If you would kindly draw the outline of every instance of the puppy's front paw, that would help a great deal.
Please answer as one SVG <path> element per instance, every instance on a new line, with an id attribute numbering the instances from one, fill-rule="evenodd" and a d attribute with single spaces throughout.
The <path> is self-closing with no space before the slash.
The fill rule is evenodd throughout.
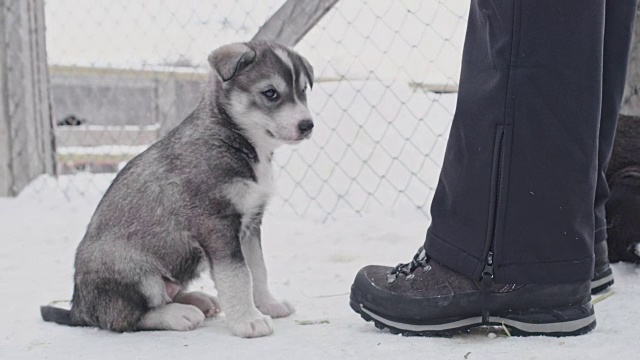
<path id="1" fill-rule="evenodd" d="M 284 300 L 280 301 L 276 301 L 270 302 L 263 304 L 257 304 L 257 307 L 263 314 L 271 316 L 273 318 L 279 318 L 289 316 L 295 312 L 295 308 L 287 301 Z"/>
<path id="2" fill-rule="evenodd" d="M 273 323 L 269 316 L 260 316 L 254 319 L 242 320 L 232 325 L 232 330 L 235 335 L 241 337 L 248 338 L 252 338 L 266 336 L 272 334 L 274 330 Z"/>

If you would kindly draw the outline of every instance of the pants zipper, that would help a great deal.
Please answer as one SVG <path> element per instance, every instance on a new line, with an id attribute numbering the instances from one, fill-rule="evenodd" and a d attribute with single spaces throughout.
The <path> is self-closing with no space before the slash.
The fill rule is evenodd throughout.
<path id="1" fill-rule="evenodd" d="M 505 129 L 501 128 L 498 155 L 498 162 L 496 172 L 496 179 L 494 201 L 494 205 L 492 217 L 493 222 L 490 237 L 490 242 L 489 249 L 487 254 L 485 266 L 481 276 L 481 280 L 494 277 L 493 262 L 495 237 L 497 221 L 498 216 L 497 215 L 499 204 L 501 188 L 501 180 L 503 163 L 505 136 Z"/>
<path id="2" fill-rule="evenodd" d="M 494 247 L 499 204 L 501 188 L 501 179 L 504 153 L 505 133 L 504 127 L 502 127 L 499 134 L 500 138 L 498 151 L 497 168 L 495 171 L 496 177 L 495 185 L 494 204 L 492 214 L 491 213 L 493 224 L 489 236 L 490 241 L 489 248 L 487 253 L 485 265 L 480 278 L 482 293 L 482 320 L 484 324 L 488 324 L 490 321 L 489 305 L 490 303 L 491 285 L 494 274 L 493 263 L 494 265 Z"/>

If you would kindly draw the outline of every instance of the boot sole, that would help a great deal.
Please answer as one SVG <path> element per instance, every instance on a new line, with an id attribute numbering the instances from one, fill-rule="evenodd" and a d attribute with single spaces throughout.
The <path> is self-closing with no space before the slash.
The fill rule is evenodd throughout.
<path id="1" fill-rule="evenodd" d="M 519 312 L 510 311 L 490 317 L 488 322 L 483 322 L 482 316 L 463 318 L 436 324 L 421 324 L 409 323 L 396 319 L 390 319 L 367 309 L 364 305 L 350 300 L 350 307 L 365 320 L 374 322 L 375 326 L 380 329 L 387 329 L 393 334 L 399 334 L 409 336 L 447 337 L 466 332 L 473 328 L 487 326 L 504 326 L 508 328 L 511 335 L 518 336 L 552 336 L 556 337 L 573 336 L 584 334 L 595 328 L 596 324 L 595 314 L 590 301 L 583 304 L 560 309 L 530 310 Z"/>
<path id="2" fill-rule="evenodd" d="M 608 288 L 614 284 L 613 272 L 612 272 L 611 268 L 607 268 L 607 270 L 600 274 L 598 274 L 592 279 L 591 284 L 591 291 L 592 295 L 598 294 Z"/>

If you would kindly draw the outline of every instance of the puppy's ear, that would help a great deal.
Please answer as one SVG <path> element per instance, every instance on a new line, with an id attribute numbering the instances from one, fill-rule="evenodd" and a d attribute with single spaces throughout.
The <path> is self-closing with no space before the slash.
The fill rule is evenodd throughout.
<path id="1" fill-rule="evenodd" d="M 308 81 L 311 89 L 313 88 L 314 76 L 314 71 L 312 66 L 311 65 L 304 57 L 300 56 L 300 58 L 302 61 L 304 67 L 304 71 Z"/>
<path id="2" fill-rule="evenodd" d="M 255 61 L 256 56 L 256 52 L 243 43 L 235 43 L 223 46 L 215 50 L 208 56 L 208 60 L 212 68 L 218 73 L 222 80 L 226 82 L 249 65 Z"/>

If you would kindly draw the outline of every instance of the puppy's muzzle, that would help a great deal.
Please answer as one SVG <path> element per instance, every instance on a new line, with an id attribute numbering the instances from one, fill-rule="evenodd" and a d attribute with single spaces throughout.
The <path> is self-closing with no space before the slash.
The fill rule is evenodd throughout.
<path id="1" fill-rule="evenodd" d="M 314 124 L 312 120 L 306 119 L 305 120 L 301 120 L 298 124 L 298 129 L 300 134 L 300 138 L 304 138 L 308 137 L 311 133 L 314 126 Z"/>

